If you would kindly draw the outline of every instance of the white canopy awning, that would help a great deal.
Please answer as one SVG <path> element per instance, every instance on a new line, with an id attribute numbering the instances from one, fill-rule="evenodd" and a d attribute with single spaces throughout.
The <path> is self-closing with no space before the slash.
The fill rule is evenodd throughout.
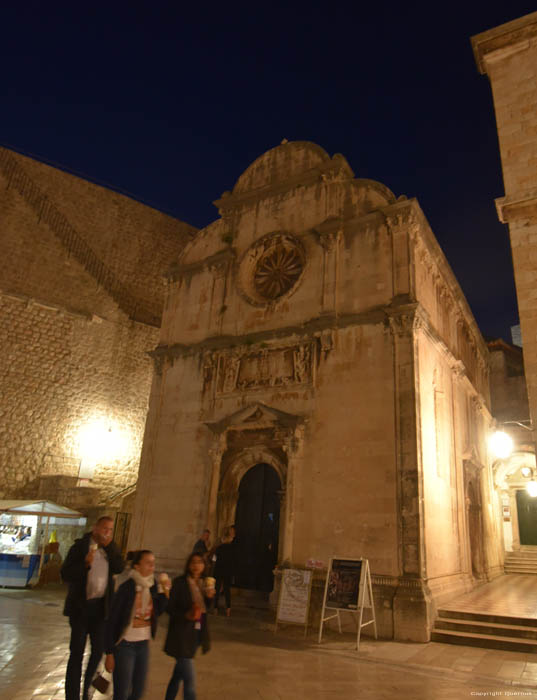
<path id="1" fill-rule="evenodd" d="M 29 500 L 0 500 L 0 513 L 7 513 L 25 515 L 47 516 L 61 518 L 80 518 L 84 517 L 81 513 L 66 507 L 44 500 L 33 501 Z"/>

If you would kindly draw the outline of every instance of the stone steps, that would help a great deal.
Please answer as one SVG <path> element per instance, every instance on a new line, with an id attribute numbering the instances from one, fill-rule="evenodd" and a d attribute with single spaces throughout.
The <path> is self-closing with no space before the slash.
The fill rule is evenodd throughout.
<path id="1" fill-rule="evenodd" d="M 432 641 L 447 643 L 530 653 L 537 653 L 537 627 L 533 619 L 499 615 L 440 609 L 432 633 Z"/>
<path id="2" fill-rule="evenodd" d="M 537 574 L 537 553 L 530 551 L 519 550 L 521 551 L 507 553 L 505 560 L 504 567 L 505 573 Z"/>

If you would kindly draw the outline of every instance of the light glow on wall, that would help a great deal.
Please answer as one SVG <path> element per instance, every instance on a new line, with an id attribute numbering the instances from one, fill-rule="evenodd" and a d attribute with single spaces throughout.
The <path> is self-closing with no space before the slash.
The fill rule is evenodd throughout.
<path id="1" fill-rule="evenodd" d="M 500 459 L 504 459 L 510 456 L 513 450 L 513 442 L 510 436 L 506 433 L 502 431 L 497 431 L 492 434 L 489 440 L 490 447 L 495 456 Z"/>
<path id="2" fill-rule="evenodd" d="M 537 482 L 533 480 L 527 483 L 526 488 L 527 491 L 530 497 L 537 497 Z"/>
<path id="3" fill-rule="evenodd" d="M 85 476 L 89 476 L 88 471 L 93 472 L 98 464 L 111 464 L 128 456 L 131 450 L 132 436 L 116 421 L 101 417 L 95 417 L 80 426 L 77 435 L 78 450 L 82 461 L 82 470 Z"/>

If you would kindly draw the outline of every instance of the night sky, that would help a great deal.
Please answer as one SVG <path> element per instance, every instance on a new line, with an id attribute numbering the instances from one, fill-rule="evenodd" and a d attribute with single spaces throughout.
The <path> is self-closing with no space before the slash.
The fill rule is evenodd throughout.
<path id="1" fill-rule="evenodd" d="M 284 139 L 314 141 L 329 152 L 345 154 L 357 177 L 380 180 L 396 193 L 417 197 L 467 297 L 484 335 L 509 338 L 509 326 L 518 321 L 507 227 L 498 222 L 493 199 L 503 194 L 500 159 L 489 80 L 477 73 L 469 37 L 535 10 L 535 2 L 469 0 L 461 4 L 385 2 L 255 3 L 114 2 L 24 2 L 2 4 L 0 143 L 128 194 L 196 226 L 205 226 L 218 216 L 212 202 L 228 189 L 255 158 Z"/>

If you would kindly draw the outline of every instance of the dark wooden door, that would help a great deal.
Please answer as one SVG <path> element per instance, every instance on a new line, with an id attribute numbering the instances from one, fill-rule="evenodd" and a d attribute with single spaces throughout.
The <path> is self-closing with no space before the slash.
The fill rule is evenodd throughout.
<path id="1" fill-rule="evenodd" d="M 281 485 L 277 472 L 269 464 L 257 464 L 248 471 L 241 480 L 235 520 L 236 532 L 236 568 L 235 585 L 249 589 L 271 591 L 273 586 L 272 570 L 277 560 L 279 528 L 279 492 Z"/>
<path id="2" fill-rule="evenodd" d="M 520 541 L 521 545 L 537 545 L 537 498 L 530 496 L 526 490 L 517 490 L 516 495 L 519 526 Z"/>

